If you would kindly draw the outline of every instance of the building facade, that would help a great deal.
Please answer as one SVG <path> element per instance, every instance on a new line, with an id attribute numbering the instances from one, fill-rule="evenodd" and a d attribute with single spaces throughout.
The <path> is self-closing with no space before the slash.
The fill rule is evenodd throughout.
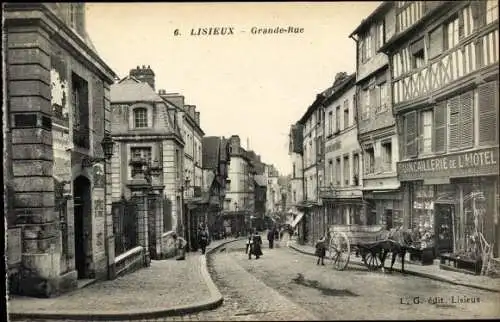
<path id="1" fill-rule="evenodd" d="M 324 97 L 322 93 L 317 95 L 316 99 L 306 111 L 298 123 L 302 125 L 303 151 L 303 171 L 304 185 L 303 202 L 297 206 L 298 210 L 304 213 L 300 221 L 299 230 L 299 236 L 300 242 L 307 243 L 313 243 L 316 237 L 323 233 L 324 227 L 324 217 L 319 197 L 319 186 L 323 179 L 323 171 L 322 167 L 324 158 L 323 143 L 324 110 L 322 104 Z"/>
<path id="2" fill-rule="evenodd" d="M 3 6 L 5 28 L 4 39 L 6 76 L 4 86 L 6 101 L 4 146 L 6 150 L 4 179 L 6 186 L 6 207 L 8 267 L 11 292 L 31 296 L 49 296 L 77 288 L 77 279 L 100 279 L 113 278 L 115 259 L 112 228 L 109 162 L 101 144 L 104 137 L 110 137 L 110 87 L 116 75 L 97 54 L 85 30 L 85 7 L 83 3 L 10 3 Z"/>
<path id="3" fill-rule="evenodd" d="M 222 237 L 224 230 L 224 222 L 222 213 L 224 210 L 224 202 L 227 188 L 226 183 L 229 175 L 228 171 L 230 162 L 229 145 L 229 141 L 223 137 L 211 136 L 209 137 L 204 137 L 202 141 L 202 161 L 203 167 L 202 194 L 204 197 L 204 205 L 203 212 L 205 216 L 204 222 L 207 226 L 209 231 L 209 237 L 218 239 Z"/>
<path id="4" fill-rule="evenodd" d="M 267 213 L 272 219 L 280 210 L 280 201 L 281 199 L 279 182 L 278 181 L 279 177 L 279 173 L 275 166 L 271 164 L 265 164 L 265 177 L 267 181 L 266 211 Z"/>
<path id="5" fill-rule="evenodd" d="M 254 185 L 252 164 L 248 153 L 241 145 L 240 139 L 238 135 L 234 135 L 229 138 L 229 143 L 230 163 L 228 171 L 228 180 L 226 184 L 226 197 L 224 207 L 224 224 L 226 235 L 243 234 L 250 227 L 251 217 L 254 212 Z"/>
<path id="6" fill-rule="evenodd" d="M 362 197 L 362 172 L 360 171 L 362 163 L 361 150 L 357 138 L 357 117 L 355 112 L 356 102 L 356 74 L 338 73 L 334 85 L 326 92 L 324 101 L 326 122 L 325 127 L 325 167 L 326 179 L 321 191 L 321 198 L 324 206 L 327 226 L 344 225 L 364 225 L 366 221 L 364 217 L 364 205 Z"/>
<path id="7" fill-rule="evenodd" d="M 187 224 L 184 228 L 188 230 L 189 239 L 189 243 L 194 245 L 197 239 L 198 227 L 203 223 L 204 213 L 203 207 L 201 201 L 202 195 L 201 190 L 203 176 L 202 165 L 202 141 L 204 134 L 200 122 L 200 112 L 196 110 L 196 106 L 185 104 L 185 97 L 177 93 L 168 93 L 162 89 L 157 93 L 165 100 L 169 102 L 169 112 L 175 114 L 174 118 L 180 130 L 184 143 L 185 141 L 183 160 L 184 173 L 183 178 L 183 211 Z"/>
<path id="8" fill-rule="evenodd" d="M 363 195 L 367 204 L 364 224 L 377 224 L 389 229 L 403 225 L 402 196 L 396 170 L 396 166 L 399 156 L 398 136 L 396 132 L 395 119 L 392 112 L 391 87 L 388 56 L 377 50 L 385 44 L 385 40 L 393 36 L 395 31 L 395 10 L 393 2 L 384 2 L 368 17 L 361 23 L 351 35 L 356 40 L 357 50 L 357 69 L 356 76 L 357 90 L 356 111 L 359 143 L 362 149 Z"/>
<path id="9" fill-rule="evenodd" d="M 170 234 L 185 225 L 185 219 L 178 215 L 181 205 L 180 191 L 183 175 L 183 154 L 184 142 L 174 121 L 173 115 L 168 113 L 168 103 L 154 91 L 154 74 L 149 66 L 130 70 L 130 75 L 111 86 L 112 130 L 112 136 L 116 143 L 111 165 L 113 212 L 115 223 L 115 251 L 118 255 L 139 247 L 144 248 L 144 257 L 156 259 L 171 255 Z M 131 75 L 141 75 L 141 71 L 145 76 L 141 81 Z M 148 176 L 148 171 L 157 171 L 154 175 Z"/>
<path id="10" fill-rule="evenodd" d="M 479 233 L 483 234 L 488 243 L 495 243 L 494 257 L 498 257 L 499 222 L 498 145 L 498 1 L 468 1 L 458 2 L 442 1 L 430 2 L 416 1 L 412 2 L 396 2 L 395 32 L 379 50 L 388 55 L 392 79 L 393 112 L 396 116 L 400 146 L 400 161 L 397 165 L 398 177 L 402 184 L 403 196 L 404 225 L 423 233 L 428 232 L 433 235 L 436 253 L 454 253 L 466 258 L 473 258 L 478 246 L 477 242 Z M 415 16 L 406 14 L 415 11 Z"/>

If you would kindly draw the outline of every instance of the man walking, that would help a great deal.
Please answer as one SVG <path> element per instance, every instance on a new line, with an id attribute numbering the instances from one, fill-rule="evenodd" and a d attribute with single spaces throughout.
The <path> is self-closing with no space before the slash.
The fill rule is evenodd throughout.
<path id="1" fill-rule="evenodd" d="M 202 254 L 205 254 L 206 248 L 208 244 L 208 233 L 206 229 L 201 226 L 200 225 L 199 234 L 198 232 L 199 240 L 198 242 L 202 251 Z"/>
<path id="2" fill-rule="evenodd" d="M 273 227 L 272 229 L 268 230 L 267 238 L 269 243 L 269 249 L 273 249 L 274 246 L 275 232 Z"/>
<path id="3" fill-rule="evenodd" d="M 250 246 L 249 253 L 248 252 L 249 257 L 248 259 L 250 260 L 252 255 L 255 255 L 257 260 L 258 258 L 263 255 L 261 248 L 262 243 L 262 239 L 261 237 L 255 229 L 253 236 L 252 237 L 252 242 Z"/>

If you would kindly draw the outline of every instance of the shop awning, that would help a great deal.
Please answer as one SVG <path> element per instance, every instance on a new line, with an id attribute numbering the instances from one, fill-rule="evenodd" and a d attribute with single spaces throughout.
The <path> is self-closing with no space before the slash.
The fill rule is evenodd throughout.
<path id="1" fill-rule="evenodd" d="M 296 217 L 291 224 L 291 227 L 294 228 L 295 228 L 295 227 L 300 221 L 303 218 L 304 214 L 305 213 L 299 212 Z"/>

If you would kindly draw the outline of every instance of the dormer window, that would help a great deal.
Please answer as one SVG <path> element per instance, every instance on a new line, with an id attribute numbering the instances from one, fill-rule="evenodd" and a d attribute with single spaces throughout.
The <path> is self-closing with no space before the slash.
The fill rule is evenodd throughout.
<path id="1" fill-rule="evenodd" d="M 138 108 L 134 109 L 134 127 L 137 128 L 144 128 L 148 127 L 148 113 L 146 108 Z"/>

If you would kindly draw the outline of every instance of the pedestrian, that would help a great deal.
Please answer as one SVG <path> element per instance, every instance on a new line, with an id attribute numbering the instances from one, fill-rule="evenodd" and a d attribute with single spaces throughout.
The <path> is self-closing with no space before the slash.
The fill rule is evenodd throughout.
<path id="1" fill-rule="evenodd" d="M 200 227 L 198 235 L 199 240 L 198 241 L 200 247 L 203 255 L 204 253 L 205 255 L 206 248 L 208 244 L 208 234 L 207 230 L 201 227 Z"/>
<path id="2" fill-rule="evenodd" d="M 248 252 L 249 258 L 247 259 L 251 259 L 251 256 L 254 255 L 256 256 L 256 259 L 260 259 L 258 258 L 263 255 L 261 247 L 262 243 L 262 239 L 261 237 L 255 229 L 252 238 L 252 242 L 250 245 L 250 249 L 249 254 Z"/>
<path id="3" fill-rule="evenodd" d="M 246 247 L 245 254 L 248 254 L 249 252 L 249 250 L 253 241 L 252 238 L 252 234 L 250 233 L 248 233 L 248 237 L 246 243 Z"/>
<path id="4" fill-rule="evenodd" d="M 185 239 L 176 235 L 178 234 L 174 232 L 172 235 L 173 241 L 174 239 L 174 244 L 176 251 L 176 260 L 185 260 L 186 250 L 187 243 Z"/>
<path id="5" fill-rule="evenodd" d="M 315 254 L 318 258 L 317 261 L 317 265 L 319 265 L 321 260 L 321 265 L 324 265 L 324 258 L 326 255 L 326 240 L 325 236 L 322 236 L 316 243 L 315 247 L 316 249 Z"/>
<path id="6" fill-rule="evenodd" d="M 275 234 L 274 233 L 274 228 L 268 231 L 267 237 L 269 244 L 269 249 L 273 249 L 274 243 Z"/>

